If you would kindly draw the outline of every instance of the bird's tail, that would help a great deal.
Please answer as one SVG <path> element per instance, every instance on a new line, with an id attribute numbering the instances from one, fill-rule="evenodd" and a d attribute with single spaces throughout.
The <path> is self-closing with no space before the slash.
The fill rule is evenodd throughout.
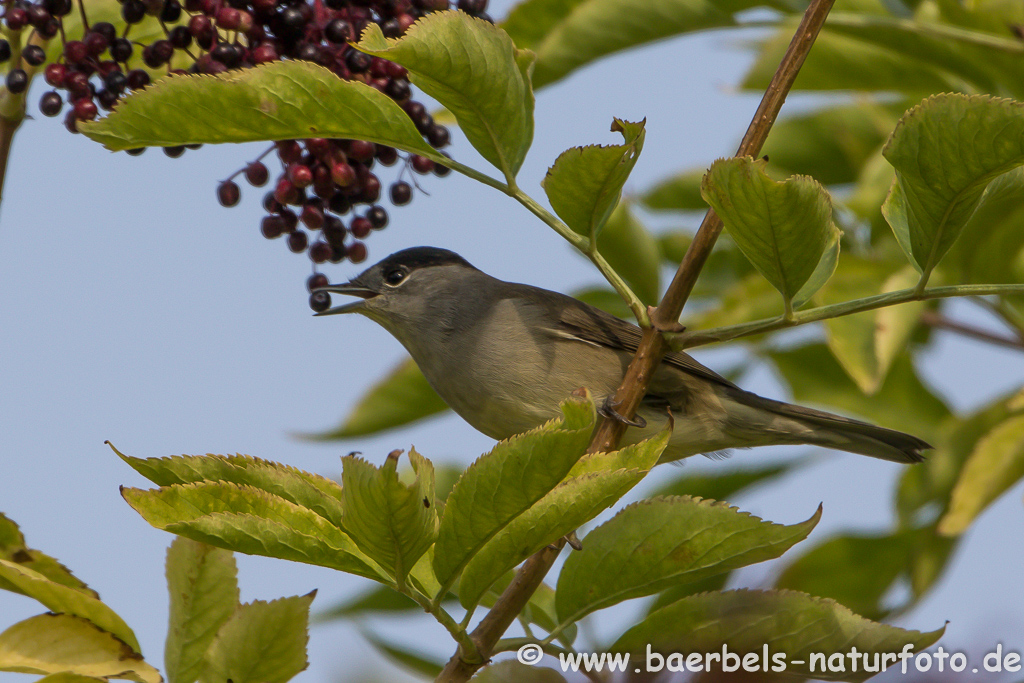
<path id="1" fill-rule="evenodd" d="M 825 412 L 769 399 L 742 390 L 730 398 L 749 407 L 767 411 L 777 416 L 795 421 L 805 428 L 792 433 L 795 443 L 804 443 L 832 448 L 901 463 L 912 463 L 924 461 L 922 451 L 933 448 L 927 442 L 912 435 Z"/>

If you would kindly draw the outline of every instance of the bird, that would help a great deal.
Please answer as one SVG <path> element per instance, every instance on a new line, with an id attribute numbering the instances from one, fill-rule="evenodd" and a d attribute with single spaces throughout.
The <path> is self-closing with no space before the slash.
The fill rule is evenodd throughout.
<path id="1" fill-rule="evenodd" d="M 641 340 L 641 328 L 569 296 L 533 286 L 502 281 L 479 270 L 453 251 L 434 247 L 412 247 L 390 255 L 346 283 L 325 286 L 317 290 L 355 297 L 355 301 L 323 310 L 317 316 L 358 313 L 378 323 L 404 346 L 439 397 L 469 424 L 492 439 L 503 440 L 536 427 L 560 415 L 559 403 L 581 388 L 589 390 L 605 416 L 618 417 L 611 401 Z M 715 455 L 737 448 L 773 445 L 815 445 L 902 463 L 920 462 L 930 445 L 915 436 L 830 413 L 767 398 L 745 390 L 682 352 L 670 352 L 663 358 L 651 381 L 622 444 L 635 443 L 655 435 L 672 419 L 673 432 L 659 462 L 671 462 L 698 454 Z"/>

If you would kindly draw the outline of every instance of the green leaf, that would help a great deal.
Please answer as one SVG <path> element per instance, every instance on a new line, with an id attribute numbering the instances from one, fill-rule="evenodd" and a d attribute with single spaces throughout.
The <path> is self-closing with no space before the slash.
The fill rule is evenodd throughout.
<path id="1" fill-rule="evenodd" d="M 516 175 L 532 142 L 534 99 L 530 81 L 533 59 L 532 53 L 517 49 L 506 33 L 490 23 L 455 10 L 431 13 L 414 23 L 400 39 L 386 39 L 376 25 L 371 23 L 355 47 L 362 51 L 397 63 L 409 70 L 411 81 L 452 113 L 471 144 L 488 161 L 501 170 L 509 180 Z"/>
<path id="2" fill-rule="evenodd" d="M 735 24 L 734 13 L 765 3 L 746 0 L 729 0 L 725 2 L 712 2 L 705 0 L 529 0 L 514 8 L 504 25 L 519 46 L 532 48 L 538 56 L 534 78 L 535 88 L 555 82 L 592 61 L 619 51 L 675 35 Z"/>
<path id="3" fill-rule="evenodd" d="M 657 240 L 651 232 L 639 221 L 626 203 L 620 203 L 612 212 L 597 241 L 599 252 L 619 275 L 627 282 L 640 299 L 646 303 L 653 304 L 657 303 L 660 291 L 660 252 Z M 627 317 L 633 316 L 627 309 Z"/>
<path id="4" fill-rule="evenodd" d="M 896 180 L 882 210 L 911 262 L 927 276 L 953 244 L 976 209 L 984 191 L 993 178 L 1024 163 L 1024 104 L 1007 99 L 946 93 L 928 98 L 905 114 L 883 150 L 883 154 L 896 170 Z"/>
<path id="5" fill-rule="evenodd" d="M 441 584 L 448 584 L 486 543 L 511 522 L 557 486 L 583 454 L 589 443 L 595 417 L 593 403 L 571 399 L 561 403 L 564 416 L 550 421 L 539 427 L 501 442 L 471 465 L 459 480 L 449 497 L 442 517 L 434 554 L 434 570 Z"/>
<path id="6" fill-rule="evenodd" d="M 361 635 L 380 653 L 395 663 L 410 671 L 432 679 L 438 676 L 444 667 L 442 662 L 434 660 L 427 655 L 388 642 L 364 628 L 361 631 Z"/>
<path id="7" fill-rule="evenodd" d="M 207 654 L 205 669 L 200 681 L 204 683 L 221 683 L 229 679 L 232 683 L 285 683 L 307 668 L 306 647 L 308 640 L 308 619 L 310 605 L 317 592 L 305 595 L 283 598 L 267 602 L 259 600 L 239 605 L 233 615 L 219 630 Z"/>
<path id="8" fill-rule="evenodd" d="M 574 147 L 562 152 L 548 170 L 542 185 L 555 212 L 573 231 L 590 239 L 593 245 L 621 196 L 622 189 L 642 151 L 645 135 L 645 120 L 636 124 L 614 118 L 611 128 L 612 132 L 621 132 L 625 141 L 619 145 Z"/>
<path id="9" fill-rule="evenodd" d="M 752 486 L 768 482 L 788 473 L 804 462 L 798 460 L 786 463 L 761 467 L 737 469 L 722 471 L 718 469 L 707 472 L 686 473 L 659 486 L 652 496 L 674 496 L 687 495 L 697 498 L 701 498 L 724 501 Z"/>
<path id="10" fill-rule="evenodd" d="M 168 683 L 195 683 L 203 669 L 204 656 L 221 626 L 232 616 L 238 604 L 239 594 L 235 560 L 230 552 L 178 536 L 172 543 L 167 552 L 166 571 L 170 601 L 168 630 L 165 645 L 164 661 Z"/>
<path id="11" fill-rule="evenodd" d="M 713 303 L 720 304 L 719 300 L 727 296 L 727 291 L 735 287 L 755 272 L 750 262 L 736 247 L 728 235 L 721 235 L 702 269 L 693 291 L 693 296 L 713 298 Z M 675 268 L 683 259 L 692 239 L 692 232 L 670 231 L 659 234 L 658 241 L 663 262 Z M 750 281 L 760 284 L 764 281 L 755 276 Z M 773 296 L 770 305 L 777 305 L 777 299 Z M 742 304 L 742 301 L 736 301 L 732 304 Z"/>
<path id="12" fill-rule="evenodd" d="M 879 534 L 847 534 L 834 537 L 818 545 L 787 566 L 776 581 L 775 587 L 796 590 L 835 600 L 866 618 L 875 620 L 885 618 L 891 610 L 881 602 L 896 580 L 906 572 L 910 563 L 910 547 L 917 530 L 907 530 L 902 532 Z"/>
<path id="13" fill-rule="evenodd" d="M 979 440 L 964 465 L 951 496 L 949 508 L 939 523 L 939 533 L 952 536 L 962 534 L 983 510 L 1024 476 L 1024 415 L 1015 415 L 999 424 Z"/>
<path id="14" fill-rule="evenodd" d="M 658 593 L 654 600 L 647 609 L 645 616 L 650 614 L 685 597 L 711 591 L 719 591 L 724 589 L 731 575 L 730 571 L 706 577 L 691 583 L 685 583 L 673 586 Z"/>
<path id="15" fill-rule="evenodd" d="M 488 665 L 473 678 L 476 683 L 565 683 L 565 678 L 554 669 L 537 666 L 529 666 L 513 659 Z"/>
<path id="16" fill-rule="evenodd" d="M 643 479 L 657 462 L 668 443 L 671 433 L 667 430 L 658 436 L 611 453 L 602 453 L 585 456 L 578 461 L 569 477 L 492 537 L 466 565 L 459 584 L 458 595 L 463 606 L 469 608 L 477 604 L 486 590 L 504 574 L 531 555 L 565 535 L 574 531 L 612 505 Z"/>
<path id="17" fill-rule="evenodd" d="M 583 541 L 583 550 L 568 557 L 560 573 L 556 590 L 556 599 L 559 618 L 562 622 L 575 621 L 592 612 L 625 600 L 655 593 L 676 584 L 696 581 L 712 575 L 780 556 L 787 549 L 807 536 L 820 519 L 821 509 L 805 522 L 789 526 L 766 522 L 723 503 L 686 497 L 669 497 L 644 500 L 627 507 L 612 519 L 590 532 Z"/>
<path id="18" fill-rule="evenodd" d="M 820 287 L 831 273 L 815 272 L 827 251 L 834 260 L 838 243 L 838 230 L 832 221 L 832 205 L 828 194 L 820 184 L 810 178 L 795 176 L 783 182 L 773 181 L 764 171 L 766 161 L 745 157 L 717 160 L 706 175 L 702 187 L 702 195 L 721 217 L 732 239 L 757 269 L 782 295 L 788 308 L 799 294 L 805 301 L 814 291 L 801 290 L 809 281 Z"/>
<path id="19" fill-rule="evenodd" d="M 390 97 L 360 82 L 343 80 L 327 69 L 305 61 L 280 61 L 216 75 L 172 76 L 162 79 L 125 99 L 104 119 L 82 124 L 79 128 L 85 135 L 114 151 L 140 147 L 208 143 L 243 142 L 317 137 L 367 140 L 399 148 L 439 160 L 443 160 L 423 139 L 406 113 Z"/>
<path id="20" fill-rule="evenodd" d="M 106 679 L 89 676 L 67 672 L 62 672 L 51 674 L 37 680 L 36 683 L 104 683 Z"/>
<path id="21" fill-rule="evenodd" d="M 609 287 L 596 287 L 572 292 L 571 296 L 581 301 L 622 319 L 633 319 L 633 315 L 628 306 L 615 290 Z"/>
<path id="22" fill-rule="evenodd" d="M 864 671 L 861 660 L 856 672 L 852 671 L 847 654 L 855 647 L 859 653 L 870 654 L 869 665 L 874 666 L 874 653 L 899 653 L 907 643 L 917 652 L 938 641 L 945 629 L 924 633 L 872 622 L 857 615 L 834 601 L 791 591 L 767 591 L 740 590 L 708 593 L 684 598 L 651 614 L 642 622 L 629 629 L 612 647 L 613 651 L 644 652 L 648 643 L 653 651 L 668 654 L 672 652 L 701 653 L 721 652 L 723 645 L 741 658 L 748 653 L 762 654 L 765 647 L 772 656 L 771 666 L 784 665 L 785 674 L 825 680 L 862 681 L 874 674 Z M 826 671 L 822 656 L 845 660 L 844 672 Z M 759 658 L 757 663 L 763 667 L 766 663 Z M 721 661 L 714 668 L 721 671 Z"/>
<path id="23" fill-rule="evenodd" d="M 18 622 L 0 634 L 0 671 L 5 671 L 45 675 L 61 673 L 68 673 L 97 678 L 122 678 L 144 683 L 161 683 L 162 679 L 158 671 L 144 661 L 133 648 L 88 620 L 68 614 L 55 614 L 47 613 Z"/>
<path id="24" fill-rule="evenodd" d="M 784 311 L 777 292 L 769 282 L 759 275 L 753 273 L 733 284 L 725 287 L 716 298 L 711 308 L 691 314 L 683 318 L 681 322 L 688 329 L 704 329 L 742 323 L 780 315 Z M 750 264 L 744 256 L 743 260 Z"/>
<path id="25" fill-rule="evenodd" d="M 99 595 L 71 573 L 69 569 L 52 557 L 27 546 L 24 537 L 17 524 L 5 515 L 0 512 L 0 559 L 11 561 L 36 572 L 55 582 L 78 590 L 97 599 Z M 0 578 L 0 589 L 17 592 L 21 592 L 17 587 Z"/>
<path id="26" fill-rule="evenodd" d="M 435 501 L 433 468 L 431 462 L 412 449 L 409 458 L 415 471 L 415 480 L 409 486 L 398 480 L 397 465 L 401 451 L 393 451 L 380 469 L 353 454 L 342 458 L 346 529 L 359 548 L 379 564 L 402 585 L 412 567 L 433 543 L 437 534 L 438 518 Z"/>
<path id="27" fill-rule="evenodd" d="M 52 612 L 77 616 L 88 620 L 125 643 L 135 651 L 140 652 L 140 646 L 131 628 L 108 606 L 97 598 L 76 588 L 57 583 L 37 572 L 22 565 L 5 560 L 0 560 L 0 576 L 4 581 L 13 585 L 22 593 L 40 602 Z"/>
<path id="28" fill-rule="evenodd" d="M 202 456 L 178 456 L 142 459 L 121 454 L 115 450 L 119 456 L 140 474 L 159 486 L 208 482 L 224 482 L 256 488 L 312 511 L 336 527 L 342 527 L 342 487 L 333 480 L 286 465 L 239 454 L 232 456 L 209 454 Z"/>
<path id="29" fill-rule="evenodd" d="M 148 522 L 155 527 L 214 546 L 248 554 L 262 555 L 334 568 L 376 580 L 386 581 L 386 576 L 376 563 L 361 552 L 349 536 L 310 510 L 258 489 L 224 482 L 208 482 L 173 486 L 152 490 L 122 488 L 122 496 Z"/>
<path id="30" fill-rule="evenodd" d="M 306 435 L 310 439 L 320 441 L 337 440 L 372 434 L 396 428 L 448 410 L 447 406 L 430 385 L 412 358 L 407 358 L 371 388 L 360 398 L 355 407 L 339 427 L 323 433 Z"/>
<path id="31" fill-rule="evenodd" d="M 768 354 L 791 389 L 794 400 L 799 403 L 817 405 L 849 413 L 886 427 L 903 430 L 934 442 L 939 424 L 950 414 L 948 407 L 921 382 L 908 355 L 901 355 L 894 361 L 889 373 L 879 389 L 873 396 L 866 396 L 847 375 L 824 344 L 814 343 L 782 351 L 775 351 Z"/>
<path id="32" fill-rule="evenodd" d="M 878 391 L 898 353 L 904 350 L 925 305 L 922 301 L 826 320 L 826 340 L 830 350 L 850 377 L 865 394 L 873 394 Z M 913 286 L 917 281 L 916 273 L 908 266 L 897 272 L 898 264 L 886 261 L 870 261 L 854 257 L 845 258 L 830 282 L 820 291 L 817 299 L 823 306 Z"/>
<path id="33" fill-rule="evenodd" d="M 706 170 L 702 167 L 685 171 L 660 182 L 641 196 L 640 200 L 644 207 L 651 210 L 692 211 L 707 211 L 708 205 L 701 193 L 701 187 Z M 672 260 L 679 262 L 682 258 Z"/>

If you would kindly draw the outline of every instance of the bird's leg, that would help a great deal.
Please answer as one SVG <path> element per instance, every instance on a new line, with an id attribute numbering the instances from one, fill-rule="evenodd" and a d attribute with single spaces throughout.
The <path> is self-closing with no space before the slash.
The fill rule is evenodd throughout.
<path id="1" fill-rule="evenodd" d="M 577 535 L 577 531 L 573 531 L 563 537 L 565 541 L 573 550 L 580 551 L 583 549 L 582 543 Z M 554 549 L 558 548 L 558 544 L 549 544 L 548 548 Z"/>
<path id="2" fill-rule="evenodd" d="M 598 413 L 605 418 L 615 420 L 628 426 L 643 428 L 647 426 L 647 422 L 643 417 L 636 415 L 633 420 L 628 419 L 624 416 L 616 411 L 617 405 L 609 395 L 598 409 Z"/>

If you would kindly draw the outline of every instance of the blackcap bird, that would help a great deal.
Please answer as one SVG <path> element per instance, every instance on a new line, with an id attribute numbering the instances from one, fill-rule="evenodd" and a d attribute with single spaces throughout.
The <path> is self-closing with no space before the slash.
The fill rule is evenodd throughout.
<path id="1" fill-rule="evenodd" d="M 324 291 L 358 297 L 357 301 L 325 310 L 317 315 L 360 313 L 381 325 L 405 347 L 442 400 L 473 427 L 497 440 L 531 429 L 560 414 L 558 404 L 581 386 L 589 389 L 600 405 L 613 396 L 641 339 L 641 329 L 571 297 L 532 286 L 501 281 L 478 270 L 457 254 L 440 248 L 416 247 L 394 253 L 346 284 L 325 286 Z M 736 448 L 784 444 L 812 444 L 903 463 L 919 462 L 929 444 L 914 436 L 824 412 L 762 397 L 742 389 L 684 353 L 668 353 L 654 374 L 636 419 L 647 426 L 627 430 L 623 443 L 632 443 L 656 434 L 665 425 L 670 408 L 675 428 L 661 462 Z"/>

